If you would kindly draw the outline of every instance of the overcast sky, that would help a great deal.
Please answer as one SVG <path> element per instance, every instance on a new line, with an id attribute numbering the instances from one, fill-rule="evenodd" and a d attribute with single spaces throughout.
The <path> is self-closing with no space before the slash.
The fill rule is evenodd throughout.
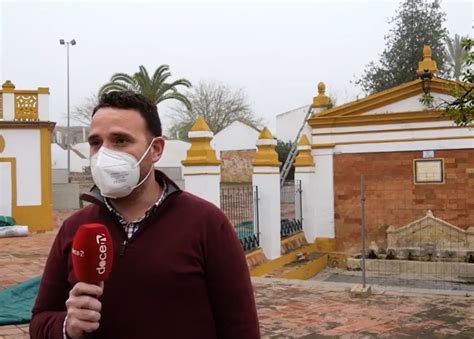
<path id="1" fill-rule="evenodd" d="M 87 96 L 93 93 L 116 72 L 134 73 L 142 63 L 152 73 L 161 63 L 170 65 L 173 78 L 186 78 L 195 84 L 202 80 L 220 81 L 234 88 L 243 88 L 255 113 L 265 119 L 270 129 L 275 130 L 275 115 L 311 103 L 318 81 L 326 82 L 328 94 L 336 96 L 339 104 L 363 95 L 361 90 L 351 83 L 369 61 L 376 60 L 384 48 L 384 36 L 389 29 L 388 19 L 394 16 L 399 1 L 304 1 L 292 0 L 280 1 L 260 0 L 210 1 L 188 0 L 127 2 L 99 1 L 78 1 L 34 2 L 0 0 L 1 39 L 0 44 L 0 81 L 9 79 L 20 89 L 50 88 L 51 120 L 65 125 L 66 107 L 66 48 L 58 44 L 60 38 L 75 39 L 78 43 L 70 49 L 71 108 L 82 103 Z M 447 15 L 446 26 L 451 34 L 472 35 L 473 1 L 442 1 L 442 7 Z M 160 115 L 169 114 L 169 107 L 160 105 Z M 169 120 L 162 116 L 166 128 Z"/>

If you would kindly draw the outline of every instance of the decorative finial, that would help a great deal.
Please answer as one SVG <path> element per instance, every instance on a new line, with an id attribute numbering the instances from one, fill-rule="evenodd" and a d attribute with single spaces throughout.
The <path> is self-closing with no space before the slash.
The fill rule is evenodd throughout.
<path id="1" fill-rule="evenodd" d="M 261 132 L 259 136 L 259 140 L 266 139 L 274 140 L 273 139 L 273 137 L 271 133 L 267 127 L 264 127 L 264 128 Z"/>
<path id="2" fill-rule="evenodd" d="M 2 88 L 4 92 L 13 92 L 14 88 L 15 90 L 15 86 L 10 80 L 6 80 L 4 84 L 3 82 Z"/>
<path id="3" fill-rule="evenodd" d="M 282 164 L 278 160 L 278 155 L 275 149 L 277 142 L 273 137 L 271 133 L 266 126 L 262 131 L 257 141 L 257 150 L 256 154 L 255 159 L 252 163 L 253 167 L 269 166 L 274 167 L 278 167 Z"/>
<path id="4" fill-rule="evenodd" d="M 428 210 L 426 214 L 427 217 L 434 217 L 433 212 L 430 210 Z"/>
<path id="5" fill-rule="evenodd" d="M 298 144 L 298 155 L 295 160 L 294 165 L 296 167 L 314 167 L 315 163 L 313 158 L 311 154 L 311 146 L 307 136 L 303 134 Z"/>
<path id="6" fill-rule="evenodd" d="M 325 94 L 326 84 L 325 86 L 324 82 L 319 82 L 318 87 L 318 91 L 319 95 L 323 95 Z"/>
<path id="7" fill-rule="evenodd" d="M 213 134 L 209 127 L 202 116 L 199 116 L 187 136 L 191 139 L 191 145 L 187 152 L 186 159 L 181 162 L 184 166 L 216 166 L 222 164 L 216 157 L 215 150 L 211 147 L 210 143 L 213 137 Z"/>
<path id="8" fill-rule="evenodd" d="M 419 62 L 418 63 L 417 75 L 419 76 L 423 73 L 426 72 L 437 73 L 438 71 L 436 61 L 432 60 L 432 51 L 430 46 L 426 44 L 423 48 L 423 60 Z"/>
<path id="9" fill-rule="evenodd" d="M 323 82 L 319 82 L 318 86 L 318 95 L 313 98 L 313 102 L 312 107 L 315 108 L 323 108 L 328 106 L 330 102 L 330 98 L 329 97 L 325 95 L 326 86 Z"/>
<path id="10" fill-rule="evenodd" d="M 195 122 L 190 131 L 210 131 L 210 129 L 206 122 L 202 116 L 198 116 L 198 117 Z"/>

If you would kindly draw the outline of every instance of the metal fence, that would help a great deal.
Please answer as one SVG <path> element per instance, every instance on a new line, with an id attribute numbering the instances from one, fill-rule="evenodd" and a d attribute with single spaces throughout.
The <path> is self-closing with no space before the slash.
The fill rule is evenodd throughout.
<path id="1" fill-rule="evenodd" d="M 302 231 L 302 190 L 301 181 L 297 181 L 283 186 L 281 189 L 280 199 L 281 217 L 281 227 L 280 232 L 281 238 L 285 238 Z"/>
<path id="2" fill-rule="evenodd" d="M 364 280 L 369 284 L 388 286 L 433 289 L 474 291 L 474 238 L 468 228 L 450 224 L 444 218 L 455 215 L 452 208 L 434 199 L 438 195 L 444 194 L 442 186 L 427 185 L 409 189 L 403 188 L 387 188 L 380 184 L 380 180 L 374 176 L 362 176 L 360 194 L 354 201 L 360 202 L 360 226 L 354 225 L 354 229 L 349 231 L 356 246 L 360 245 L 360 254 L 348 258 L 348 271 L 339 271 L 325 280 L 341 282 L 358 282 Z M 430 180 L 438 180 L 435 176 L 425 175 Z M 411 195 L 415 195 L 417 200 L 413 200 Z M 451 201 L 457 202 L 456 196 Z"/>
<path id="3" fill-rule="evenodd" d="M 258 186 L 223 186 L 220 191 L 221 208 L 234 226 L 235 230 L 244 250 L 247 251 L 255 249 L 259 247 L 259 235 L 258 212 Z"/>

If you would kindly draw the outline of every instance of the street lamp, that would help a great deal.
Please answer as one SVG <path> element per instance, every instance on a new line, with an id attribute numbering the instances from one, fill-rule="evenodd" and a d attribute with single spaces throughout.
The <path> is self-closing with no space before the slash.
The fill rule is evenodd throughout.
<path id="1" fill-rule="evenodd" d="M 60 39 L 59 41 L 61 45 L 66 45 L 67 55 L 67 140 L 66 138 L 67 144 L 67 164 L 68 182 L 70 182 L 70 104 L 69 75 L 69 45 L 73 45 L 72 46 L 76 45 L 76 41 L 73 39 L 69 41 L 65 41 L 64 39 Z"/>

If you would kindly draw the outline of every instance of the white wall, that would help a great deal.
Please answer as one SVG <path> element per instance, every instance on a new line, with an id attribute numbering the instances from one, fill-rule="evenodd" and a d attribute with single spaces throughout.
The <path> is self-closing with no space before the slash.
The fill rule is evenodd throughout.
<path id="1" fill-rule="evenodd" d="M 191 144 L 180 140 L 165 140 L 165 144 L 163 154 L 160 160 L 156 163 L 156 167 L 182 167 L 181 161 L 186 159 L 186 153 L 189 148 Z"/>
<path id="2" fill-rule="evenodd" d="M 420 103 L 421 94 L 415 96 L 404 99 L 394 103 L 365 112 L 361 115 L 368 115 L 390 113 L 422 111 L 427 109 L 427 107 Z M 435 107 L 444 101 L 449 101 L 453 100 L 453 97 L 448 95 L 438 93 L 430 92 L 433 97 L 433 106 Z"/>
<path id="3" fill-rule="evenodd" d="M 331 149 L 325 149 L 321 150 L 316 150 L 312 152 L 315 163 L 315 172 L 313 177 L 314 181 L 311 188 L 314 188 L 314 217 L 316 228 L 316 232 L 315 237 L 330 238 L 335 238 L 335 232 L 334 186 L 333 165 L 333 153 Z"/>
<path id="4" fill-rule="evenodd" d="M 307 105 L 284 113 L 282 113 L 277 115 L 276 120 L 276 132 L 275 136 L 280 140 L 287 142 L 289 141 L 293 142 L 299 129 L 303 123 L 306 115 L 310 105 Z M 311 129 L 307 124 L 303 132 L 308 135 L 311 135 Z"/>
<path id="5" fill-rule="evenodd" d="M 42 201 L 41 196 L 41 164 L 40 147 L 41 143 L 40 136 L 40 131 L 36 129 L 27 129 L 17 130 L 6 129 L 0 130 L 0 134 L 4 137 L 5 143 L 5 148 L 0 157 L 11 157 L 16 158 L 17 198 L 16 206 L 20 206 L 41 205 Z"/>
<path id="6" fill-rule="evenodd" d="M 67 150 L 61 148 L 58 144 L 52 143 L 51 146 L 51 157 L 52 165 L 51 163 L 53 169 L 67 169 Z M 70 156 L 70 160 L 71 172 L 83 172 L 83 168 L 90 165 L 89 159 L 82 159 L 75 153 L 71 149 Z"/>
<path id="7" fill-rule="evenodd" d="M 231 125 L 216 134 L 211 142 L 211 147 L 217 151 L 241 150 L 256 149 L 256 143 L 259 136 L 260 132 L 253 128 L 239 121 L 234 121 Z"/>
<path id="8" fill-rule="evenodd" d="M 5 216 L 12 216 L 12 185 L 11 166 L 11 162 L 0 162 L 0 193 L 1 191 L 0 198 L 0 215 Z"/>

